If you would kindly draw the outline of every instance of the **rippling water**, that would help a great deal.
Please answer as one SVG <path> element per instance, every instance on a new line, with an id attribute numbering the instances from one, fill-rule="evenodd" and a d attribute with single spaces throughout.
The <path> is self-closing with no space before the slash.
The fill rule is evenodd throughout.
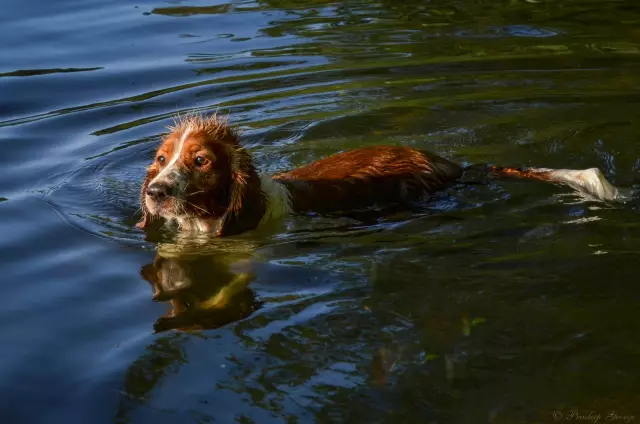
<path id="1" fill-rule="evenodd" d="M 0 418 L 1 423 L 350 422 L 549 422 L 616 413 L 618 422 L 640 420 L 637 326 L 638 294 L 636 258 L 640 244 L 636 207 L 585 202 L 561 187 L 510 181 L 454 188 L 435 198 L 421 214 L 398 214 L 379 221 L 297 218 L 272 233 L 221 241 L 188 253 L 178 253 L 171 235 L 136 230 L 137 196 L 142 174 L 165 128 L 178 112 L 227 113 L 264 172 L 283 170 L 347 148 L 386 143 L 429 149 L 458 162 L 575 168 L 598 167 L 619 186 L 634 186 L 640 166 L 640 7 L 635 0 L 387 1 L 170 1 L 7 1 L 0 12 L 0 255 L 2 266 Z M 237 290 L 225 307 L 209 308 L 221 286 L 230 282 Z"/>

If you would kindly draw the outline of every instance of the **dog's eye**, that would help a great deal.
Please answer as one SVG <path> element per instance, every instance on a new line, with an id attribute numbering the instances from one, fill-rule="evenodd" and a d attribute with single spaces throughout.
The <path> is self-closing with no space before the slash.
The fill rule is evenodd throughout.
<path id="1" fill-rule="evenodd" d="M 195 164 L 200 167 L 201 166 L 202 166 L 206 163 L 206 159 L 202 156 L 197 156 L 195 159 Z"/>
<path id="2" fill-rule="evenodd" d="M 164 164 L 166 159 L 164 155 L 162 155 L 158 157 L 157 160 L 161 165 Z"/>

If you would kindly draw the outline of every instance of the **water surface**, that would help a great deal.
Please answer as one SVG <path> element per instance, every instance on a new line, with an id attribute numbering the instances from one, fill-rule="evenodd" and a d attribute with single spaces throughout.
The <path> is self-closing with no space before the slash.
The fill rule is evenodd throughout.
<path id="1" fill-rule="evenodd" d="M 177 253 L 170 234 L 136 230 L 140 178 L 165 128 L 179 112 L 224 113 L 242 132 L 242 141 L 263 172 L 277 172 L 345 149 L 384 143 L 428 149 L 458 162 L 573 168 L 599 167 L 616 185 L 634 186 L 639 171 L 640 7 L 635 0 L 389 1 L 170 1 L 8 1 L 0 13 L 0 257 L 3 265 L 1 317 L 0 416 L 2 423 L 357 422 L 534 423 L 577 418 L 571 411 L 640 420 L 637 264 L 640 230 L 634 205 L 609 205 L 581 199 L 562 187 L 510 181 L 454 187 L 433 199 L 421 213 L 362 220 L 305 217 L 289 220 L 271 233 L 218 242 L 189 255 Z M 205 309 L 222 285 L 239 278 L 247 281 L 224 308 Z"/>

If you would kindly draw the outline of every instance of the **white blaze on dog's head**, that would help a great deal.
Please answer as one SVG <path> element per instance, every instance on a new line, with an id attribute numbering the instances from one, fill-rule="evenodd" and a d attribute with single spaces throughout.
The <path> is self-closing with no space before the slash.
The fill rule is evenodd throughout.
<path id="1" fill-rule="evenodd" d="M 161 167 L 160 172 L 149 182 L 149 191 L 154 187 L 171 186 L 175 184 L 179 186 L 182 185 L 186 185 L 184 174 L 186 174 L 186 167 L 181 168 L 179 164 L 182 158 L 182 153 L 184 149 L 185 143 L 192 129 L 188 127 L 183 130 L 179 138 L 178 142 L 172 142 L 173 148 L 169 154 L 166 147 L 163 152 L 159 151 L 156 156 L 156 160 Z M 179 187 L 176 191 L 181 191 Z"/>

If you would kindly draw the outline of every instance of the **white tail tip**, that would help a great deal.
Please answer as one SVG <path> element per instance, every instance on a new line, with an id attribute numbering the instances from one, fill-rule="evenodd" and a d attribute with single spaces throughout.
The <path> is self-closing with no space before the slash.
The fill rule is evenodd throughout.
<path id="1" fill-rule="evenodd" d="M 582 170 L 561 169 L 557 170 L 547 169 L 538 169 L 539 171 L 548 172 L 549 180 L 566 184 L 583 194 L 600 200 L 607 201 L 625 202 L 631 199 L 631 195 L 630 190 L 622 189 L 616 187 L 609 182 L 598 168 L 591 168 Z"/>

